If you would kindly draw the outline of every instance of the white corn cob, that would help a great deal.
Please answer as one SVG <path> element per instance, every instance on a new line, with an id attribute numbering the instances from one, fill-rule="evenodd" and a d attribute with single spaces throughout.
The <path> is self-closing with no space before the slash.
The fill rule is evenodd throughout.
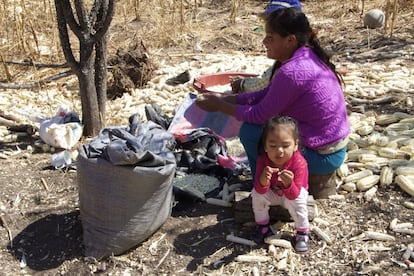
<path id="1" fill-rule="evenodd" d="M 400 175 L 414 175 L 414 166 L 400 166 L 395 169 L 395 174 Z"/>
<path id="2" fill-rule="evenodd" d="M 254 255 L 239 255 L 237 256 L 236 256 L 235 260 L 241 262 L 267 262 L 271 260 L 272 259 L 268 256 Z"/>
<path id="3" fill-rule="evenodd" d="M 376 123 L 379 125 L 387 125 L 398 122 L 400 119 L 397 115 L 393 114 L 381 114 L 376 117 Z"/>
<path id="4" fill-rule="evenodd" d="M 410 145 L 412 144 L 408 145 L 402 146 L 401 145 L 400 150 L 406 153 L 408 155 L 406 156 L 410 156 L 411 157 L 407 159 L 410 159 L 414 154 L 414 145 Z"/>
<path id="5" fill-rule="evenodd" d="M 376 154 L 376 152 L 372 150 L 364 149 L 358 149 L 356 150 L 352 150 L 347 152 L 347 160 L 350 161 L 357 161 L 359 157 L 359 155 L 364 154 Z"/>
<path id="6" fill-rule="evenodd" d="M 400 135 L 405 136 L 412 137 L 410 138 L 414 137 L 414 129 L 410 129 L 408 130 L 403 130 L 398 132 Z"/>
<path id="7" fill-rule="evenodd" d="M 356 133 L 357 133 L 362 136 L 366 136 L 373 132 L 374 129 L 373 126 L 369 125 L 364 125 L 362 126 L 361 126 L 356 129 Z"/>
<path id="8" fill-rule="evenodd" d="M 372 231 L 365 231 L 364 233 L 364 237 L 367 239 L 369 239 L 381 241 L 394 241 L 395 239 L 395 237 L 385 233 L 376 232 Z"/>
<path id="9" fill-rule="evenodd" d="M 287 248 L 291 248 L 292 246 L 290 241 L 278 238 L 277 237 L 273 235 L 273 236 L 266 237 L 264 240 L 265 243 L 273 245 L 279 247 Z"/>
<path id="10" fill-rule="evenodd" d="M 380 166 L 384 166 L 389 164 L 389 158 L 379 157 L 375 154 L 362 154 L 358 157 L 358 161 L 362 163 L 375 163 Z"/>
<path id="11" fill-rule="evenodd" d="M 394 112 L 393 114 L 399 118 L 400 120 L 400 121 L 405 119 L 412 118 L 413 118 L 413 115 L 403 112 Z"/>
<path id="12" fill-rule="evenodd" d="M 414 209 L 414 202 L 406 201 L 404 201 L 403 204 L 403 206 L 409 209 Z"/>
<path id="13" fill-rule="evenodd" d="M 379 164 L 375 162 L 368 162 L 366 163 L 362 163 L 364 164 L 363 168 L 370 170 L 375 174 L 379 174 L 382 166 L 386 165 L 385 163 L 383 164 Z"/>
<path id="14" fill-rule="evenodd" d="M 404 159 L 408 160 L 411 158 L 410 154 L 407 153 L 401 150 L 394 149 L 385 147 L 378 149 L 378 154 L 382 157 L 390 158 L 395 159 Z"/>
<path id="15" fill-rule="evenodd" d="M 395 179 L 395 183 L 404 191 L 409 194 L 409 195 L 414 196 L 414 183 L 408 179 L 408 178 L 403 175 L 397 175 Z"/>
<path id="16" fill-rule="evenodd" d="M 383 166 L 380 173 L 380 177 L 379 181 L 381 186 L 383 187 L 387 186 L 391 184 L 393 180 L 394 173 L 392 168 L 387 166 Z"/>
<path id="17" fill-rule="evenodd" d="M 257 244 L 254 241 L 239 237 L 232 235 L 234 234 L 230 234 L 226 236 L 226 240 L 229 241 L 242 244 L 251 246 L 255 246 Z"/>
<path id="18" fill-rule="evenodd" d="M 333 242 L 331 237 L 321 229 L 317 226 L 312 224 L 311 229 L 317 236 L 323 240 L 328 244 L 332 244 L 332 242 Z"/>
<path id="19" fill-rule="evenodd" d="M 377 184 L 379 181 L 380 176 L 378 175 L 371 175 L 360 179 L 357 181 L 356 186 L 359 191 L 366 191 L 368 190 Z"/>
<path id="20" fill-rule="evenodd" d="M 410 117 L 407 117 L 400 120 L 400 123 L 409 123 L 414 124 L 414 116 L 411 115 Z"/>
<path id="21" fill-rule="evenodd" d="M 385 146 L 389 143 L 389 139 L 388 136 L 385 136 L 377 132 L 371 134 L 367 139 L 370 144 L 373 144 L 379 146 Z"/>
<path id="22" fill-rule="evenodd" d="M 377 190 L 377 188 L 375 185 L 373 188 L 372 186 L 369 190 L 368 189 L 365 193 L 363 197 L 364 197 L 364 198 L 367 202 L 371 201 L 374 197 Z"/>
<path id="23" fill-rule="evenodd" d="M 369 146 L 370 145 L 368 139 L 366 137 L 362 137 L 364 138 L 361 138 L 353 140 L 354 143 L 357 144 L 358 147 L 361 148 L 365 148 Z"/>
<path id="24" fill-rule="evenodd" d="M 408 130 L 412 129 L 414 125 L 410 123 L 405 123 L 397 122 L 399 123 L 394 123 L 387 126 L 385 129 L 387 132 L 394 131 L 398 132 L 406 130 Z"/>
<path id="25" fill-rule="evenodd" d="M 392 168 L 394 168 L 402 166 L 409 166 L 414 167 L 414 161 L 404 160 L 400 159 L 396 159 L 394 160 L 390 160 L 389 165 Z"/>
<path id="26" fill-rule="evenodd" d="M 355 150 L 359 149 L 359 148 L 358 144 L 354 141 L 353 140 L 349 140 L 348 144 L 347 142 L 347 147 L 348 151 Z"/>
<path id="27" fill-rule="evenodd" d="M 360 135 L 354 132 L 353 132 L 348 135 L 350 136 L 348 136 L 351 141 L 358 139 L 362 138 L 361 137 Z"/>
<path id="28" fill-rule="evenodd" d="M 389 227 L 392 231 L 394 229 L 398 222 L 398 220 L 399 219 L 395 218 L 390 222 L 390 225 Z"/>
<path id="29" fill-rule="evenodd" d="M 358 162 L 347 162 L 348 168 L 351 169 L 355 169 L 362 170 L 366 169 L 366 164 Z"/>
<path id="30" fill-rule="evenodd" d="M 356 189 L 356 184 L 353 182 L 348 182 L 350 183 L 345 183 L 340 186 L 342 190 L 343 189 L 345 191 L 350 192 L 354 192 Z"/>
<path id="31" fill-rule="evenodd" d="M 353 182 L 358 181 L 358 180 L 368 176 L 373 175 L 373 172 L 370 170 L 364 170 L 348 175 L 344 180 L 345 183 Z"/>
<path id="32" fill-rule="evenodd" d="M 349 173 L 349 169 L 347 163 L 343 163 L 337 170 L 337 174 L 341 179 L 346 177 Z"/>

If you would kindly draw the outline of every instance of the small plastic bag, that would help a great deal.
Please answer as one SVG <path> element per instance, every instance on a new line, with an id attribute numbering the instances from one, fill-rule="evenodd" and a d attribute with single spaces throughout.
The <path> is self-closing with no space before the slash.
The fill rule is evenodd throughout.
<path id="1" fill-rule="evenodd" d="M 80 123 L 79 116 L 75 112 L 70 110 L 67 106 L 61 106 L 58 110 L 56 114 L 53 118 L 42 121 L 40 125 L 39 134 L 42 140 L 46 143 L 54 147 L 66 149 L 70 149 L 75 146 L 80 139 L 83 131 L 83 127 Z"/>

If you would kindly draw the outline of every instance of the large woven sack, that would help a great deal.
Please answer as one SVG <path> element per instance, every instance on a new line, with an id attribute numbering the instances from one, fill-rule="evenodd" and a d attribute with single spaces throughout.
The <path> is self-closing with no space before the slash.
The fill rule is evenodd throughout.
<path id="1" fill-rule="evenodd" d="M 83 231 L 84 255 L 99 259 L 113 254 L 118 255 L 135 246 L 149 237 L 162 225 L 171 214 L 172 204 L 172 180 L 175 170 L 175 165 L 169 164 L 155 171 L 145 167 L 137 167 L 133 169 L 123 166 L 115 166 L 102 158 L 86 159 L 84 155 L 80 154 L 78 160 L 78 178 L 80 209 Z"/>

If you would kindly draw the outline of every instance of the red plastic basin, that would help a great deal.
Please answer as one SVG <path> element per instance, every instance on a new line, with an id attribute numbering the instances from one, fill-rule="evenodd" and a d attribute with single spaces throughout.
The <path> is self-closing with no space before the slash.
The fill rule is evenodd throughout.
<path id="1" fill-rule="evenodd" d="M 201 93 L 210 92 L 219 92 L 217 91 L 212 91 L 207 88 L 211 87 L 221 85 L 231 84 L 230 83 L 231 78 L 238 77 L 254 77 L 258 75 L 256 74 L 247 73 L 239 72 L 225 72 L 223 73 L 219 73 L 204 75 L 198 77 L 194 79 L 193 83 L 193 87 L 199 92 Z M 230 86 L 229 89 L 231 89 Z"/>

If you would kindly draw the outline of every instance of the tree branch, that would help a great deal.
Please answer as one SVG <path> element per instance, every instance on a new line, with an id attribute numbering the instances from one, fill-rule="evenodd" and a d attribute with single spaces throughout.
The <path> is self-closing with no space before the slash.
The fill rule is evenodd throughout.
<path id="1" fill-rule="evenodd" d="M 67 70 L 69 71 L 62 72 L 52 76 L 46 78 L 37 82 L 22 84 L 16 84 L 0 83 L 0 88 L 5 89 L 28 89 L 38 87 L 40 87 L 52 81 L 68 76 L 72 75 L 74 72 L 71 70 Z"/>
<path id="2" fill-rule="evenodd" d="M 101 8 L 100 13 L 107 16 L 104 17 L 96 23 L 97 29 L 95 34 L 93 38 L 95 42 L 96 41 L 99 41 L 101 38 L 108 30 L 113 17 L 115 4 L 115 0 L 109 0 L 108 6 L 104 5 Z"/>
<path id="3" fill-rule="evenodd" d="M 101 1 L 95 1 L 93 6 L 89 15 L 89 22 L 93 23 L 95 24 L 98 12 L 99 12 L 102 6 L 103 2 Z M 96 26 L 95 27 L 96 29 Z"/>
<path id="4" fill-rule="evenodd" d="M 70 66 L 66 63 L 56 64 L 49 64 L 34 62 L 32 60 L 26 61 L 12 61 L 8 60 L 10 61 L 5 61 L 5 63 L 15 65 L 27 66 L 31 66 L 37 68 L 64 68 Z"/>
<path id="5" fill-rule="evenodd" d="M 79 39 L 82 40 L 84 35 L 82 31 L 82 29 L 78 23 L 77 23 L 73 13 L 71 5 L 69 0 L 55 0 L 55 3 L 61 1 L 63 10 L 62 11 L 63 16 L 64 14 L 65 21 L 69 26 L 70 28 Z"/>
<path id="6" fill-rule="evenodd" d="M 91 24 L 86 15 L 86 14 L 83 1 L 81 0 L 75 0 L 75 7 L 79 23 L 80 27 L 87 27 L 82 29 L 84 30 L 82 31 L 87 31 L 89 32 Z"/>
<path id="7" fill-rule="evenodd" d="M 66 5 L 69 5 L 69 7 L 68 6 L 64 6 L 63 1 L 64 0 L 55 0 L 56 15 L 57 19 L 58 26 L 59 32 L 59 36 L 61 43 L 62 49 L 66 60 L 68 64 L 72 69 L 75 73 L 79 70 L 79 64 L 75 59 L 72 52 L 70 41 L 68 34 L 68 30 L 66 22 L 66 19 L 64 15 L 64 10 L 68 8 L 70 8 L 70 7 L 70 3 L 67 1 L 65 1 Z"/>

